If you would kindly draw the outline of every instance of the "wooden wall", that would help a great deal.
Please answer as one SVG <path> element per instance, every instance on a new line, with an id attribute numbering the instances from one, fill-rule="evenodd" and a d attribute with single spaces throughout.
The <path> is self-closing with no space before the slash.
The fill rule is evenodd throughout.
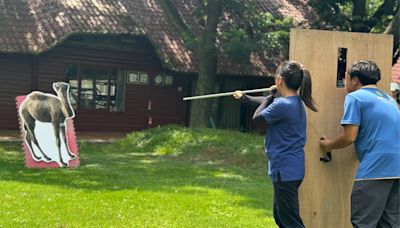
<path id="1" fill-rule="evenodd" d="M 75 126 L 77 131 L 110 131 L 127 132 L 167 124 L 178 124 L 185 125 L 187 121 L 187 102 L 183 102 L 182 98 L 188 94 L 190 75 L 169 72 L 162 67 L 153 49 L 148 47 L 152 45 L 143 46 L 144 41 L 139 39 L 138 51 L 133 51 L 134 47 L 127 47 L 128 51 L 122 51 L 121 45 L 118 50 L 113 50 L 114 46 L 102 49 L 102 43 L 94 45 L 96 39 L 92 38 L 91 43 L 86 46 L 81 43 L 67 41 L 63 44 L 37 56 L 27 55 L 0 55 L 0 105 L 2 106 L 0 114 L 0 129 L 18 130 L 17 113 L 15 103 L 15 96 L 27 94 L 34 90 L 53 93 L 52 82 L 66 80 L 64 73 L 67 64 L 77 64 L 109 69 L 115 68 L 149 73 L 149 85 L 126 84 L 124 108 L 124 112 L 111 112 L 103 110 L 87 109 L 76 109 Z M 173 85 L 163 86 L 155 86 L 154 78 L 157 73 L 165 73 L 174 76 Z"/>
<path id="2" fill-rule="evenodd" d="M 128 52 L 78 48 L 74 47 L 62 46 L 40 56 L 39 61 L 39 70 L 38 88 L 43 91 L 51 90 L 51 83 L 57 80 L 64 81 L 64 69 L 66 64 L 78 64 L 101 67 L 118 68 L 128 70 L 147 72 L 149 75 L 149 85 L 144 85 L 126 84 L 125 93 L 124 112 L 110 112 L 101 110 L 87 109 L 78 109 L 76 112 L 75 123 L 77 131 L 112 131 L 125 132 L 145 129 L 149 127 L 166 124 L 186 124 L 186 119 L 185 104 L 181 99 L 187 94 L 188 84 L 188 76 L 182 75 L 174 74 L 174 84 L 171 86 L 157 86 L 153 84 L 155 74 L 165 72 L 156 57 L 153 53 Z M 178 91 L 178 87 L 182 87 L 182 91 Z M 150 115 L 152 119 L 151 124 L 149 124 Z M 151 102 L 151 109 L 149 109 L 149 102 Z"/>
<path id="3" fill-rule="evenodd" d="M 290 59 L 302 62 L 311 72 L 313 85 L 313 94 L 319 109 L 318 113 L 307 110 L 307 143 L 305 148 L 306 166 L 306 175 L 300 189 L 300 205 L 301 215 L 306 226 L 312 228 L 323 228 L 351 227 L 350 218 L 350 197 L 355 171 L 358 166 L 355 155 L 354 146 L 350 146 L 344 149 L 332 151 L 332 162 L 324 163 L 319 160 L 324 155 L 319 146 L 320 137 L 324 134 L 331 139 L 335 138 L 342 130 L 340 123 L 343 112 L 343 104 L 346 93 L 345 89 L 336 87 L 338 48 L 347 48 L 347 70 L 354 61 L 364 59 L 376 61 L 381 70 L 382 78 L 378 85 L 382 89 L 388 92 L 390 83 L 393 37 L 384 35 L 326 31 L 292 29 L 290 39 Z"/>
<path id="4" fill-rule="evenodd" d="M 31 81 L 32 61 L 32 57 L 24 55 L 0 55 L 0 106 L 1 104 L 0 113 L 0 129 L 7 130 L 14 130 L 19 129 L 18 123 L 16 106 L 15 99 L 16 95 L 20 95 L 25 94 L 31 90 Z"/>
<path id="5" fill-rule="evenodd" d="M 54 94 L 52 83 L 56 81 L 65 81 L 65 68 L 67 64 L 78 64 L 82 66 L 92 66 L 98 68 L 116 68 L 135 71 L 148 72 L 150 85 L 126 84 L 124 108 L 124 112 L 111 112 L 103 110 L 87 109 L 76 109 L 75 126 L 77 131 L 112 131 L 127 132 L 135 130 L 140 130 L 161 125 L 170 124 L 187 125 L 190 102 L 184 102 L 182 98 L 189 95 L 195 74 L 172 73 L 163 68 L 151 44 L 144 38 L 134 38 L 130 37 L 77 35 L 71 37 L 58 46 L 46 52 L 36 55 L 0 55 L 0 104 L 2 108 L 0 114 L 0 129 L 6 129 L 17 130 L 18 126 L 15 104 L 15 97 L 37 90 Z M 216 101 L 213 119 L 218 128 L 224 128 L 248 130 L 253 128 L 251 118 L 254 108 L 242 106 L 230 96 Z M 224 75 L 217 78 L 219 82 L 221 91 L 230 91 L 238 89 L 249 89 L 269 86 L 274 80 L 270 77 L 258 77 L 230 76 Z M 153 78 L 159 73 L 165 73 L 174 76 L 173 86 L 156 86 Z M 129 39 L 129 43 L 124 42 Z"/>

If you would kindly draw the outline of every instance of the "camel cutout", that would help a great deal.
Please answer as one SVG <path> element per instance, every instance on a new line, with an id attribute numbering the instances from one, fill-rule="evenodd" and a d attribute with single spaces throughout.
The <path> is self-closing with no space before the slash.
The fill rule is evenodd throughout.
<path id="1" fill-rule="evenodd" d="M 19 107 L 19 114 L 23 123 L 23 129 L 25 132 L 25 139 L 34 160 L 48 162 L 54 161 L 43 151 L 35 134 L 36 121 L 47 123 L 51 123 L 54 133 L 59 160 L 59 164 L 61 167 L 65 167 L 69 166 L 68 159 L 63 159 L 61 147 L 61 141 L 63 141 L 70 160 L 73 160 L 77 158 L 76 154 L 71 153 L 67 143 L 66 132 L 66 120 L 76 117 L 69 99 L 70 87 L 68 83 L 62 82 L 55 82 L 52 86 L 57 95 L 35 91 L 29 94 Z M 37 147 L 39 152 L 37 155 L 33 149 L 33 144 Z"/>

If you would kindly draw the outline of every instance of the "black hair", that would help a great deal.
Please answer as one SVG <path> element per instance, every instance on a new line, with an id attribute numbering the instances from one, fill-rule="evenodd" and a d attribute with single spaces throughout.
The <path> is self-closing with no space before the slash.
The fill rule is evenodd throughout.
<path id="1" fill-rule="evenodd" d="M 277 70 L 277 74 L 281 76 L 287 88 L 297 91 L 300 87 L 300 96 L 304 102 L 307 107 L 316 112 L 317 112 L 317 108 L 315 107 L 315 103 L 312 97 L 312 88 L 311 77 L 310 72 L 306 69 L 299 63 L 295 61 L 286 61 L 281 63 Z"/>
<path id="2" fill-rule="evenodd" d="M 381 73 L 379 68 L 376 64 L 376 63 L 372 61 L 361 60 L 352 64 L 350 68 L 349 68 L 347 72 L 350 76 L 352 78 L 357 77 L 363 86 L 364 85 L 369 85 L 373 84 L 376 85 L 376 84 L 381 78 Z"/>

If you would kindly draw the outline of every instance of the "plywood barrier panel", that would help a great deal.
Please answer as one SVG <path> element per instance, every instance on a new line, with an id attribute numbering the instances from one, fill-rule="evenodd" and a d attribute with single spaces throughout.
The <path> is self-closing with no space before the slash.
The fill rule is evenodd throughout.
<path id="1" fill-rule="evenodd" d="M 381 70 L 381 80 L 378 84 L 379 88 L 389 92 L 390 81 L 393 36 L 361 33 L 292 29 L 290 37 L 290 60 L 300 61 L 310 70 L 313 86 L 313 94 L 319 110 L 318 114 L 307 110 L 307 142 L 305 148 L 306 170 L 305 178 L 300 188 L 300 204 L 301 216 L 306 226 L 312 228 L 323 228 L 351 227 L 350 218 L 350 198 L 355 171 L 358 166 L 353 145 L 343 149 L 333 151 L 331 162 L 325 163 L 320 161 L 320 157 L 325 155 L 319 147 L 320 138 L 324 133 L 328 138 L 335 139 L 343 129 L 340 123 L 343 112 L 343 104 L 346 93 L 345 88 L 337 88 L 338 48 L 347 48 L 346 70 L 355 61 L 363 59 L 376 61 Z"/>

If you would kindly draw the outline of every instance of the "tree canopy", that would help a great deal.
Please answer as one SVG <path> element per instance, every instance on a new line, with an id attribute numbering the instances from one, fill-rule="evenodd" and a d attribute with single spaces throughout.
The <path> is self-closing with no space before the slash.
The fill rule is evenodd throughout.
<path id="1" fill-rule="evenodd" d="M 196 10 L 195 20 L 198 24 L 190 25 L 186 25 L 182 36 L 187 47 L 193 51 L 199 64 L 199 73 L 197 82 L 195 88 L 195 94 L 204 94 L 213 93 L 216 75 L 218 56 L 224 56 L 232 61 L 243 64 L 249 64 L 250 54 L 255 53 L 265 59 L 272 58 L 276 60 L 286 58 L 288 54 L 289 34 L 290 27 L 293 27 L 293 19 L 287 18 L 282 20 L 275 18 L 268 12 L 264 12 L 257 8 L 257 2 L 254 0 L 204 0 L 198 2 Z M 198 100 L 191 103 L 190 126 L 195 127 L 207 127 L 209 120 L 211 102 L 207 100 Z"/>
<path id="2" fill-rule="evenodd" d="M 238 63 L 247 64 L 251 54 L 256 54 L 263 59 L 273 59 L 277 62 L 288 58 L 289 40 L 289 28 L 303 26 L 300 24 L 296 24 L 292 18 L 276 18 L 271 13 L 263 11 L 257 7 L 257 0 L 200 0 L 191 2 L 195 8 L 194 24 L 187 23 L 175 13 L 175 19 L 182 31 L 182 37 L 185 42 L 186 47 L 193 51 L 198 62 L 198 75 L 195 90 L 195 95 L 213 93 L 217 68 L 217 62 L 220 55 Z M 395 47 L 399 46 L 399 0 L 308 0 L 318 18 L 309 27 L 317 29 L 322 29 L 359 32 L 388 33 L 395 35 Z M 209 119 L 209 112 L 211 103 L 207 100 L 198 100 L 191 103 L 190 126 L 195 127 L 207 127 Z M 159 0 L 171 8 L 171 0 Z"/>
<path id="3" fill-rule="evenodd" d="M 395 40 L 394 46 L 398 49 L 399 43 L 399 0 L 353 0 L 349 1 L 343 0 L 310 0 L 310 5 L 314 8 L 320 19 L 315 22 L 312 26 L 313 28 L 345 31 L 375 33 L 385 33 L 394 34 Z"/>

